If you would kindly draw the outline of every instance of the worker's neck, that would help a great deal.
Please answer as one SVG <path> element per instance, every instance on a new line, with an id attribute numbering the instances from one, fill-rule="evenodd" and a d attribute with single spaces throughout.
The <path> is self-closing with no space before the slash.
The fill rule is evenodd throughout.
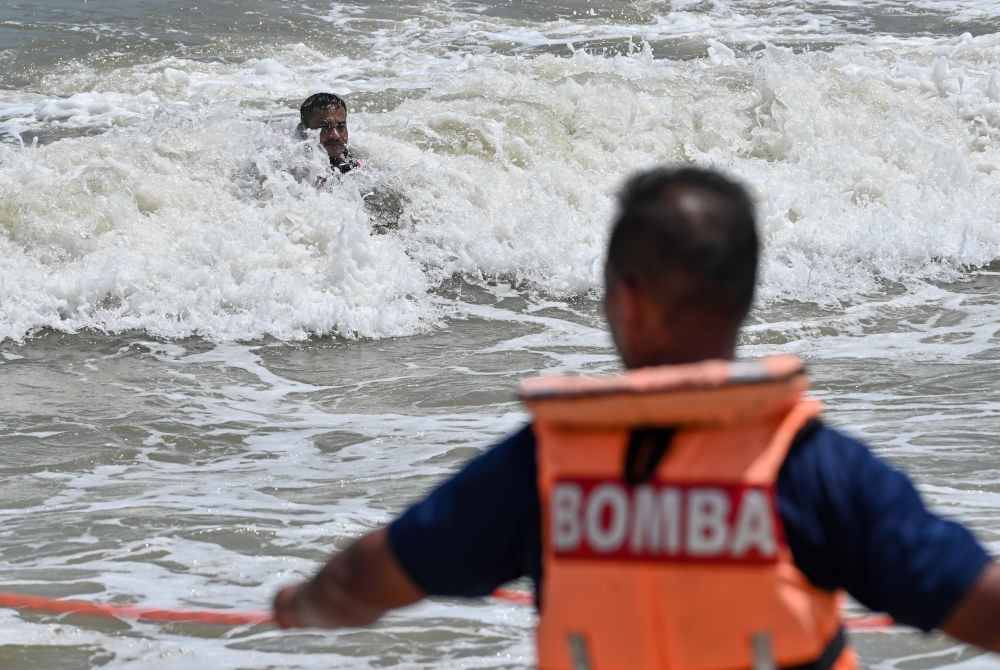
<path id="1" fill-rule="evenodd" d="M 630 369 L 655 366 L 690 364 L 708 360 L 731 360 L 735 358 L 735 340 L 719 341 L 713 341 L 707 339 L 703 341 L 681 342 L 675 343 L 671 342 L 671 346 L 658 349 L 636 352 L 624 360 L 626 367 Z"/>

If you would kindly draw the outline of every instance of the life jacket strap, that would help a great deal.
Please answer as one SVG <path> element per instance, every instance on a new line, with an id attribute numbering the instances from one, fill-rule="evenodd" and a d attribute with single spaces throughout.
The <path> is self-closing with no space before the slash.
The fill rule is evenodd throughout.
<path id="1" fill-rule="evenodd" d="M 837 632 L 827 645 L 818 659 L 814 661 L 790 666 L 783 666 L 781 670 L 831 670 L 847 648 L 847 636 L 844 627 L 840 627 Z"/>
<path id="2" fill-rule="evenodd" d="M 586 636 L 581 633 L 570 633 L 567 639 L 569 647 L 572 664 L 572 670 L 593 670 L 593 667 L 587 642 Z"/>
<path id="3" fill-rule="evenodd" d="M 646 483 L 652 478 L 669 449 L 671 442 L 678 430 L 671 428 L 652 428 L 644 427 L 635 429 L 631 432 L 628 439 L 623 467 L 624 473 L 624 479 L 627 485 L 634 486 Z"/>

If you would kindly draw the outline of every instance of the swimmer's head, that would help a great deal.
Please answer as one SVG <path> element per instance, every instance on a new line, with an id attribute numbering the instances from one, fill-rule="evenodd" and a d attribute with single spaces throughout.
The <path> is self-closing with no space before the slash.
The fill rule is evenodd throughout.
<path id="1" fill-rule="evenodd" d="M 343 162 L 349 137 L 347 122 L 348 111 L 346 102 L 340 96 L 330 93 L 318 93 L 308 97 L 302 104 L 300 108 L 300 115 L 301 127 L 320 130 L 319 141 L 329 155 L 331 162 Z"/>
<path id="2" fill-rule="evenodd" d="M 759 246 L 753 201 L 743 186 L 714 171 L 688 167 L 678 168 L 656 168 L 630 177 L 620 196 L 620 207 L 612 232 L 605 269 L 606 292 L 605 309 L 615 343 L 627 368 L 690 362 L 712 358 L 729 358 L 734 354 L 738 332 L 753 303 L 757 274 Z"/>

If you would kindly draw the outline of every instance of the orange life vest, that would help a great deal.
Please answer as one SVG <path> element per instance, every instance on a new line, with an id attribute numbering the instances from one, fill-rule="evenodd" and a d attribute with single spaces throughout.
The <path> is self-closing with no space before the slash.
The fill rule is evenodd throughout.
<path id="1" fill-rule="evenodd" d="M 798 357 L 784 356 L 749 362 L 710 361 L 691 365 L 649 368 L 609 377 L 540 377 L 525 381 L 520 395 L 533 414 L 538 446 L 539 489 L 543 514 L 543 592 L 538 637 L 539 667 L 545 670 L 623 669 L 734 670 L 757 668 L 802 668 L 852 670 L 857 658 L 846 645 L 840 614 L 840 595 L 813 587 L 793 563 L 777 509 L 774 483 L 795 435 L 822 410 L 818 402 L 804 397 L 808 382 Z"/>

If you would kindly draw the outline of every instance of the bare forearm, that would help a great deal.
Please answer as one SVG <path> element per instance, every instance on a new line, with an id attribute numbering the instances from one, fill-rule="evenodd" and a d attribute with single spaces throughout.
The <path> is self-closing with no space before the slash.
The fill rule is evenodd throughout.
<path id="1" fill-rule="evenodd" d="M 953 637 L 986 650 L 1000 653 L 1000 565 L 990 564 L 966 597 L 943 627 L 944 631 Z"/>
<path id="2" fill-rule="evenodd" d="M 377 620 L 388 610 L 412 604 L 424 596 L 401 570 L 389 545 L 387 533 L 384 528 L 361 538 L 344 551 L 334 555 L 312 579 L 280 591 L 275 601 L 275 616 L 282 627 L 313 627 L 332 628 L 365 626 Z"/>
<path id="3" fill-rule="evenodd" d="M 296 594 L 295 608 L 306 626 L 330 628 L 365 626 L 374 622 L 384 614 L 385 610 L 364 597 L 364 590 L 361 585 L 365 578 L 364 568 L 359 566 L 365 560 L 363 546 L 360 541 L 335 556 L 310 580 L 304 583 Z"/>

